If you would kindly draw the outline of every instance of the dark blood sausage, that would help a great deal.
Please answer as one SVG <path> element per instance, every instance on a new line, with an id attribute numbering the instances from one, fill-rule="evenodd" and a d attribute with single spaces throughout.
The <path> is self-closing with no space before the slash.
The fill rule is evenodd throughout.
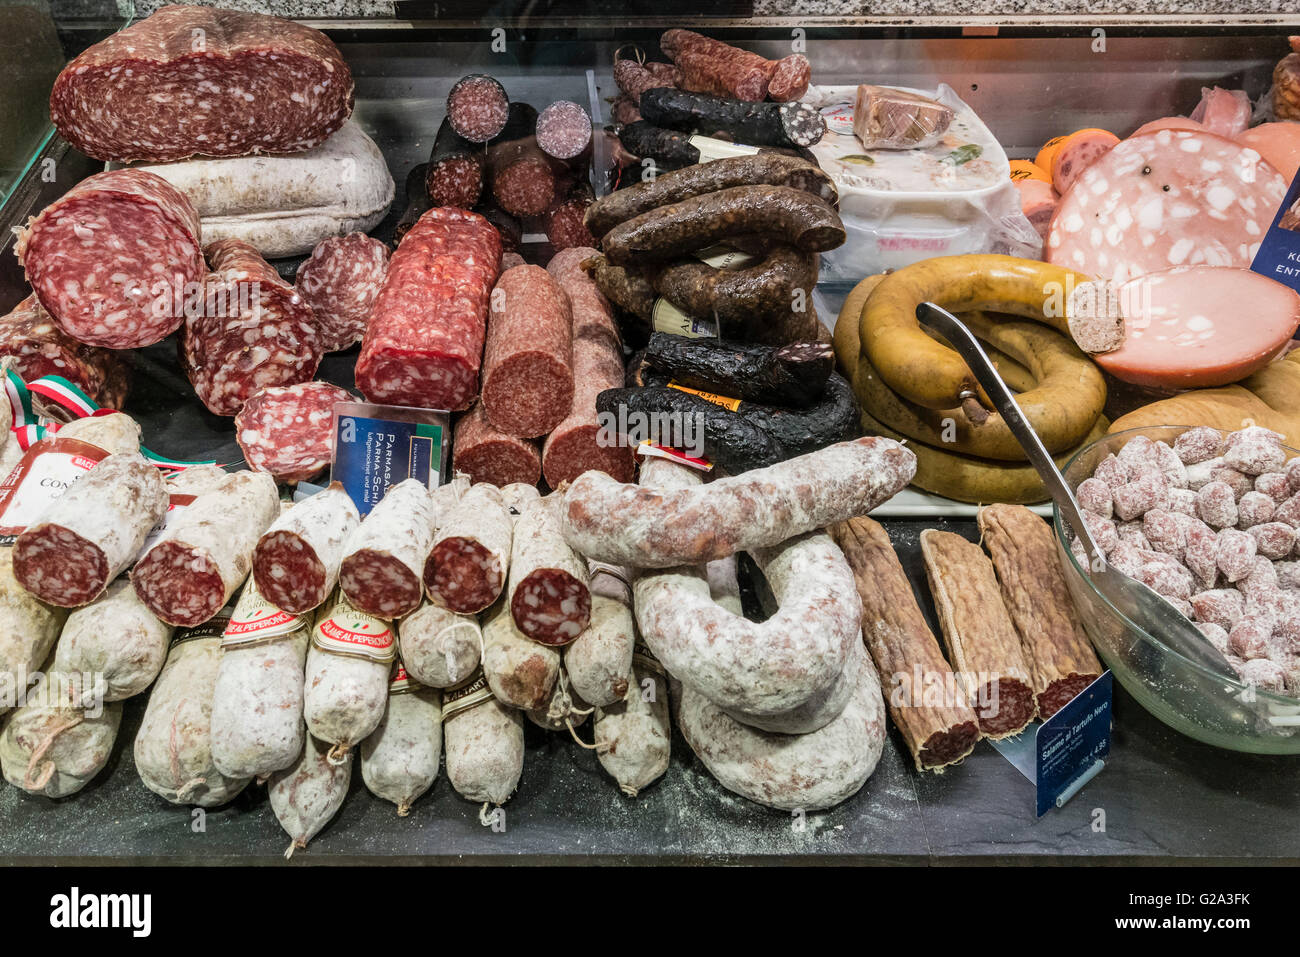
<path id="1" fill-rule="evenodd" d="M 474 614 L 482 611 L 496 601 L 505 585 L 511 549 L 513 518 L 497 487 L 486 482 L 471 486 L 452 508 L 436 534 L 433 546 L 425 563 L 423 577 L 425 591 L 431 601 L 459 614 Z"/>
<path id="2" fill-rule="evenodd" d="M 232 238 L 211 244 L 206 251 L 212 270 L 205 284 L 203 307 L 187 317 L 180 345 L 182 364 L 200 399 L 213 414 L 234 416 L 249 398 L 266 387 L 290 385 L 311 380 L 323 355 L 317 322 L 311 308 L 250 245 Z"/>
<path id="3" fill-rule="evenodd" d="M 355 396 L 341 388 L 325 382 L 314 381 L 291 386 L 262 389 L 248 400 L 235 418 L 235 437 L 251 469 L 270 473 L 279 482 L 291 483 L 308 480 L 323 470 L 332 462 L 333 408 L 336 403 L 355 401 Z"/>
<path id="4" fill-rule="evenodd" d="M 777 62 L 688 30 L 671 28 L 661 36 L 660 47 L 678 68 L 680 79 L 677 85 L 683 89 L 733 97 L 743 100 L 758 101 L 768 97 L 777 101 L 797 100 L 806 92 L 810 79 L 810 64 L 806 57 L 796 53 Z"/>
<path id="5" fill-rule="evenodd" d="M 335 482 L 326 489 L 284 511 L 259 539 L 253 553 L 252 572 L 258 592 L 275 606 L 293 614 L 303 614 L 323 604 L 329 597 L 337 583 L 345 542 L 360 521 L 357 510 L 341 483 Z"/>
<path id="6" fill-rule="evenodd" d="M 604 255 L 593 255 L 583 261 L 582 268 L 593 280 L 602 294 L 614 304 L 647 323 L 651 322 L 656 296 L 656 292 L 651 282 L 638 273 L 612 264 Z"/>
<path id="7" fill-rule="evenodd" d="M 394 245 L 398 244 L 424 213 L 434 207 L 427 191 L 427 179 L 428 163 L 422 163 L 412 168 L 408 174 L 405 185 L 407 204 L 394 229 Z"/>
<path id="8" fill-rule="evenodd" d="M 141 549 L 149 532 L 167 513 L 168 495 L 161 473 L 137 452 L 123 452 L 107 456 L 45 509 L 36 522 L 21 533 L 14 544 L 13 569 L 17 582 L 42 601 L 60 607 L 80 607 L 96 599 L 116 576 L 125 570 Z"/>
<path id="9" fill-rule="evenodd" d="M 700 163 L 700 150 L 690 143 L 689 135 L 657 126 L 643 119 L 622 126 L 618 132 L 620 144 L 632 155 L 642 160 L 651 159 L 658 170 L 673 171 Z"/>
<path id="10" fill-rule="evenodd" d="M 190 200 L 164 179 L 145 170 L 123 169 L 96 174 L 82 181 L 48 206 L 19 233 L 15 249 L 37 300 L 66 334 L 85 344 L 115 349 L 136 348 L 159 342 L 176 330 L 182 321 L 189 284 L 201 282 L 205 271 L 201 249 L 199 215 Z"/>
<path id="11" fill-rule="evenodd" d="M 453 130 L 460 136 L 472 143 L 485 143 L 499 135 L 507 123 L 511 105 L 504 87 L 494 78 L 485 74 L 472 74 L 461 78 L 452 87 L 446 99 L 446 116 Z"/>
<path id="12" fill-rule="evenodd" d="M 572 365 L 572 314 L 565 292 L 544 268 L 526 264 L 503 272 L 493 292 L 483 367 L 481 403 L 491 426 L 505 433 L 527 438 L 548 434 L 567 414 L 574 395 L 574 377 Z"/>
<path id="13" fill-rule="evenodd" d="M 565 645 L 577 638 L 588 625 L 591 612 L 588 564 L 566 541 L 561 528 L 562 494 L 553 493 L 527 505 L 514 524 L 509 574 L 508 604 L 514 624 L 523 635 L 548 646 Z"/>
<path id="14" fill-rule="evenodd" d="M 569 197 L 553 206 L 546 214 L 544 228 L 548 241 L 556 252 L 578 247 L 592 247 L 595 241 L 585 225 L 585 215 L 593 200 L 589 189 L 578 189 L 571 193 Z"/>
<path id="15" fill-rule="evenodd" d="M 556 174 L 547 155 L 538 147 L 534 133 L 538 118 L 536 110 L 526 103 L 511 103 L 509 121 L 497 137 L 487 147 L 487 162 L 490 187 L 494 198 L 501 208 L 515 216 L 539 215 L 550 205 L 556 193 Z"/>
<path id="16" fill-rule="evenodd" d="M 385 620 L 400 618 L 418 607 L 423 593 L 422 580 L 424 564 L 432 545 L 433 531 L 433 507 L 427 487 L 418 479 L 410 478 L 391 486 L 381 500 L 346 540 L 338 581 L 349 602 L 358 610 Z"/>
<path id="17" fill-rule="evenodd" d="M 829 344 L 814 342 L 794 343 L 776 348 L 741 342 L 706 339 L 689 339 L 664 333 L 653 333 L 645 350 L 644 361 L 656 371 L 687 387 L 759 403 L 804 406 L 821 397 L 834 367 L 834 354 Z"/>
<path id="18" fill-rule="evenodd" d="M 767 232 L 805 251 L 820 252 L 841 246 L 847 235 L 835 209 L 808 193 L 785 186 L 754 185 L 734 187 L 696 196 L 646 212 L 611 229 L 602 239 L 606 257 L 617 265 L 642 265 L 645 260 L 666 260 L 691 253 L 732 236 Z"/>
<path id="19" fill-rule="evenodd" d="M 368 400 L 398 405 L 451 410 L 465 409 L 476 397 L 490 293 L 499 271 L 501 243 L 496 229 L 479 214 L 454 208 L 438 207 L 426 212 L 406 235 L 391 258 L 384 286 L 375 302 L 356 366 L 356 384 Z"/>
<path id="20" fill-rule="evenodd" d="M 658 293 L 688 314 L 714 317 L 721 325 L 751 325 L 782 316 L 799 306 L 810 308 L 818 273 L 818 255 L 784 244 L 774 245 L 757 263 L 736 268 L 722 268 L 692 257 L 671 263 L 655 273 L 651 281 Z"/>
<path id="21" fill-rule="evenodd" d="M 128 369 L 118 354 L 110 350 L 86 345 L 64 334 L 34 296 L 29 296 L 0 319 L 0 357 L 12 357 L 14 370 L 27 382 L 49 375 L 59 375 L 69 380 L 102 407 L 120 409 L 125 400 L 129 383 Z"/>
<path id="22" fill-rule="evenodd" d="M 587 226 L 598 239 L 615 226 L 656 208 L 680 202 L 691 197 L 739 186 L 764 184 L 802 190 L 832 205 L 838 203 L 838 192 L 831 178 L 818 167 L 800 158 L 777 153 L 764 152 L 748 156 L 725 158 L 664 175 L 603 197 L 590 208 L 587 215 Z"/>
<path id="23" fill-rule="evenodd" d="M 444 117 L 437 133 L 427 167 L 425 187 L 433 205 L 472 208 L 477 204 L 483 191 L 485 154 L 482 145 L 471 142 L 457 133 L 448 117 Z"/>
<path id="24" fill-rule="evenodd" d="M 454 471 L 467 473 L 474 483 L 485 482 L 501 487 L 513 484 L 536 485 L 542 476 L 540 452 L 535 442 L 502 433 L 492 427 L 485 415 L 480 401 L 457 422 L 454 433 L 453 456 Z"/>
<path id="25" fill-rule="evenodd" d="M 383 284 L 390 252 L 385 244 L 359 231 L 344 236 L 327 238 L 316 246 L 309 257 L 298 267 L 294 287 L 316 317 L 322 351 L 327 353 L 348 349 L 363 338 L 372 306 Z"/>
<path id="26" fill-rule="evenodd" d="M 559 100 L 546 107 L 537 118 L 535 135 L 538 147 L 549 156 L 561 160 L 570 160 L 582 154 L 591 143 L 592 133 L 591 117 L 583 107 L 573 101 Z"/>
<path id="27" fill-rule="evenodd" d="M 603 437 L 596 416 L 596 397 L 601 391 L 619 386 L 623 375 L 622 348 L 609 303 L 582 269 L 580 264 L 596 252 L 589 248 L 574 248 L 557 253 L 548 264 L 547 270 L 566 292 L 573 314 L 572 338 L 574 395 L 567 415 L 553 430 L 544 443 L 542 456 L 543 470 L 548 486 L 555 488 L 589 469 L 599 469 L 622 481 L 631 481 L 635 467 L 631 448 L 608 442 L 612 435 Z"/>
<path id="28" fill-rule="evenodd" d="M 91 46 L 66 65 L 54 83 L 50 98 L 50 116 L 61 135 L 80 151 L 99 160 L 170 162 L 195 155 L 220 156 L 302 152 L 323 143 L 352 114 L 354 85 L 350 71 L 336 46 L 321 31 L 278 17 L 226 9 L 180 5 L 163 7 L 151 16 Z"/>
<path id="29" fill-rule="evenodd" d="M 647 90 L 659 87 L 670 87 L 675 85 L 676 70 L 669 64 L 641 63 L 632 59 L 622 58 L 614 60 L 613 78 L 622 95 L 635 102 Z M 663 71 L 664 66 L 669 70 Z"/>
<path id="30" fill-rule="evenodd" d="M 816 108 L 800 103 L 751 102 L 668 88 L 659 88 L 643 92 L 638 105 L 640 114 L 645 120 L 664 128 L 698 132 L 711 136 L 725 132 L 733 141 L 756 146 L 810 147 L 820 141 L 826 131 L 825 120 Z"/>

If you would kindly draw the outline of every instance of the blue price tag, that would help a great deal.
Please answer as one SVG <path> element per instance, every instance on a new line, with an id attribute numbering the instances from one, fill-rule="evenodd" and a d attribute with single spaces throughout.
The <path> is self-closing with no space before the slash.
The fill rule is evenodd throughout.
<path id="1" fill-rule="evenodd" d="M 1272 222 L 1251 265 L 1252 270 L 1300 291 L 1300 173 L 1288 187 L 1284 201 L 1276 212 Z"/>
<path id="2" fill-rule="evenodd" d="M 330 480 L 341 482 L 361 514 L 365 515 L 383 498 L 389 487 L 409 478 L 417 478 L 432 489 L 441 484 L 446 452 L 448 414 L 434 410 L 422 410 L 357 403 L 341 403 L 335 407 L 335 453 Z"/>
<path id="3" fill-rule="evenodd" d="M 1113 678 L 1109 669 L 1038 728 L 1035 740 L 1036 766 L 1037 814 L 1041 816 L 1053 806 L 1061 806 L 1100 770 L 1110 751 Z"/>

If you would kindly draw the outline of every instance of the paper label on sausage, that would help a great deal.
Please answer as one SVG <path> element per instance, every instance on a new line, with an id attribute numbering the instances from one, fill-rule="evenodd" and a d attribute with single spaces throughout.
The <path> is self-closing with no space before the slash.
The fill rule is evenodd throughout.
<path id="1" fill-rule="evenodd" d="M 760 150 L 756 147 L 726 141 L 696 134 L 689 137 L 687 141 L 699 151 L 699 163 L 704 163 L 719 159 L 752 155 L 757 154 Z"/>
<path id="2" fill-rule="evenodd" d="M 341 595 L 335 603 L 318 621 L 312 635 L 313 645 L 324 652 L 345 656 L 366 658 L 380 663 L 391 663 L 396 657 L 395 635 L 389 623 L 356 609 Z"/>
<path id="3" fill-rule="evenodd" d="M 694 258 L 707 265 L 720 269 L 740 269 L 754 264 L 759 261 L 757 257 L 745 252 L 722 245 L 715 245 L 698 251 L 693 254 Z"/>
<path id="4" fill-rule="evenodd" d="M 708 460 L 689 456 L 677 449 L 652 443 L 648 439 L 643 441 L 637 446 L 636 453 L 643 457 L 653 457 L 667 459 L 703 472 L 710 472 L 714 466 Z"/>
<path id="5" fill-rule="evenodd" d="M 222 650 L 266 642 L 294 634 L 308 626 L 309 622 L 305 616 L 292 614 L 278 608 L 260 594 L 254 579 L 250 574 L 223 634 Z"/>
<path id="6" fill-rule="evenodd" d="M 39 517 L 53 502 L 110 453 L 80 440 L 57 437 L 36 442 L 26 452 L 18 464 L 0 485 L 0 545 L 12 545 L 17 536 Z"/>
<path id="7" fill-rule="evenodd" d="M 633 658 L 634 665 L 666 677 L 666 670 L 642 638 L 638 637 L 634 645 Z"/>
<path id="8" fill-rule="evenodd" d="M 706 319 L 697 319 L 686 314 L 664 298 L 657 298 L 652 308 L 651 322 L 654 331 L 692 338 L 718 338 L 717 326 L 711 321 Z"/>
<path id="9" fill-rule="evenodd" d="M 442 711 L 442 718 L 444 723 L 454 716 L 491 700 L 494 696 L 481 669 L 459 686 L 444 692 Z"/>
<path id="10" fill-rule="evenodd" d="M 222 639 L 235 610 L 233 603 L 226 606 L 212 618 L 208 621 L 196 626 L 177 628 L 173 635 L 171 646 L 173 647 L 187 641 L 213 638 Z"/>
<path id="11" fill-rule="evenodd" d="M 409 676 L 400 658 L 393 661 L 393 668 L 390 678 L 389 695 L 395 695 L 410 692 L 415 688 L 416 684 Z"/>
<path id="12" fill-rule="evenodd" d="M 671 380 L 667 383 L 668 387 L 694 395 L 709 402 L 734 412 L 738 410 L 742 400 L 720 395 L 715 393 L 693 389 L 679 384 Z"/>

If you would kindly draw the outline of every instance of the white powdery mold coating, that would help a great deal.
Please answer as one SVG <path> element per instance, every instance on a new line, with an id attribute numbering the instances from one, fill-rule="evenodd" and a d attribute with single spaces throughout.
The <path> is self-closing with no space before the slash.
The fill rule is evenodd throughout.
<path id="1" fill-rule="evenodd" d="M 591 600 L 590 622 L 578 638 L 563 649 L 564 668 L 573 690 L 591 706 L 603 707 L 623 700 L 628 687 L 636 636 L 629 570 L 589 564 Z"/>
<path id="2" fill-rule="evenodd" d="M 606 772 L 612 776 L 626 795 L 633 797 L 666 772 L 671 754 L 668 681 L 661 672 L 641 664 L 633 664 L 626 693 L 622 699 L 607 706 L 596 708 L 593 724 L 597 758 Z"/>
<path id="3" fill-rule="evenodd" d="M 311 736 L 333 745 L 331 760 L 335 760 L 369 736 L 382 720 L 387 704 L 391 663 L 327 652 L 312 644 L 307 653 L 304 701 L 304 715 Z"/>
<path id="4" fill-rule="evenodd" d="M 496 699 L 511 707 L 526 711 L 538 710 L 549 701 L 561 667 L 561 653 L 559 649 L 532 640 L 520 632 L 516 627 L 507 602 L 502 600 L 484 615 L 482 630 L 483 643 L 482 664 L 486 682 Z"/>
<path id="5" fill-rule="evenodd" d="M 263 596 L 277 607 L 295 614 L 301 614 L 316 608 L 327 600 L 337 583 L 344 552 L 344 543 L 361 522 L 357 510 L 341 483 L 332 483 L 327 489 L 308 498 L 282 513 L 259 539 L 253 554 L 252 573 Z"/>
<path id="6" fill-rule="evenodd" d="M 447 718 L 444 724 L 444 748 L 447 773 L 452 786 L 461 797 L 474 802 L 504 803 L 514 791 L 522 774 L 524 754 L 524 736 L 522 711 L 504 706 L 494 697 Z"/>
<path id="7" fill-rule="evenodd" d="M 28 675 L 42 666 L 59 635 L 67 614 L 65 610 L 44 604 L 19 584 L 13 573 L 13 548 L 0 548 L 0 687 L 17 688 L 21 675 Z M 0 717 L 12 706 L 0 696 Z"/>
<path id="8" fill-rule="evenodd" d="M 515 523 L 512 543 L 507 600 L 514 623 L 525 636 L 546 644 L 563 645 L 575 640 L 588 625 L 591 609 L 587 561 L 569 545 L 562 530 L 560 514 L 564 498 L 556 492 L 527 505 Z"/>
<path id="9" fill-rule="evenodd" d="M 79 791 L 105 767 L 111 754 L 120 725 L 122 710 L 121 703 L 107 703 L 98 714 L 71 708 L 30 703 L 17 709 L 8 719 L 0 735 L 0 772 L 9 783 L 32 794 L 41 794 L 50 798 L 66 797 Z M 45 751 L 35 762 L 36 752 L 44 745 Z"/>
<path id="10" fill-rule="evenodd" d="M 386 712 L 378 727 L 360 745 L 360 760 L 363 782 L 371 793 L 396 805 L 398 816 L 407 816 L 412 803 L 430 788 L 438 773 L 442 744 L 441 693 L 433 689 L 413 686 L 409 691 L 389 695 Z"/>
<path id="11" fill-rule="evenodd" d="M 110 584 L 100 598 L 70 614 L 59 638 L 52 667 L 55 672 L 67 675 L 80 674 L 96 676 L 93 686 L 85 689 L 84 705 L 90 707 L 97 698 L 107 701 L 123 700 L 144 691 L 160 673 L 167 658 L 173 628 L 159 620 L 145 607 L 126 578 L 120 578 Z"/>
<path id="12" fill-rule="evenodd" d="M 505 584 L 510 560 L 514 520 L 503 500 L 499 489 L 487 483 L 479 483 L 470 487 L 446 512 L 438 528 L 424 568 L 423 579 L 426 593 L 431 601 L 458 613 L 477 613 L 487 608 L 496 600 Z"/>
<path id="13" fill-rule="evenodd" d="M 398 626 L 400 656 L 409 675 L 422 684 L 434 688 L 451 688 L 468 679 L 479 665 L 483 638 L 479 623 L 474 616 L 458 614 L 430 602 L 425 602 L 415 611 L 403 618 Z"/>
<path id="14" fill-rule="evenodd" d="M 293 765 L 271 777 L 268 789 L 269 800 L 278 822 L 292 839 L 284 857 L 290 858 L 295 851 L 306 847 L 308 843 L 333 817 L 341 807 L 350 785 L 353 756 L 350 751 L 338 762 L 329 760 L 329 747 L 309 736 Z"/>
<path id="15" fill-rule="evenodd" d="M 422 579 L 424 565 L 432 544 L 434 518 L 432 502 L 427 487 L 413 477 L 390 487 L 384 497 L 347 538 L 338 582 L 350 602 L 359 610 L 386 620 L 399 618 L 418 608 L 423 592 Z"/>

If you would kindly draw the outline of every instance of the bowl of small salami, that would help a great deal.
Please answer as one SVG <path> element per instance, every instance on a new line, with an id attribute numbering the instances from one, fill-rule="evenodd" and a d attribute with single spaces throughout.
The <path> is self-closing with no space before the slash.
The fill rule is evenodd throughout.
<path id="1" fill-rule="evenodd" d="M 1129 430 L 1109 435 L 1077 452 L 1063 472 L 1081 504 L 1095 540 L 1111 566 L 1169 599 L 1226 658 L 1238 675 L 1234 681 L 1190 660 L 1124 616 L 1092 586 L 1082 548 L 1058 509 L 1054 509 L 1054 526 L 1069 589 L 1097 651 L 1125 689 L 1156 717 L 1184 734 L 1219 747 L 1259 753 L 1300 754 L 1300 456 L 1300 451 L 1283 446 L 1279 434 L 1256 426 L 1229 433 L 1206 427 L 1166 426 Z"/>

